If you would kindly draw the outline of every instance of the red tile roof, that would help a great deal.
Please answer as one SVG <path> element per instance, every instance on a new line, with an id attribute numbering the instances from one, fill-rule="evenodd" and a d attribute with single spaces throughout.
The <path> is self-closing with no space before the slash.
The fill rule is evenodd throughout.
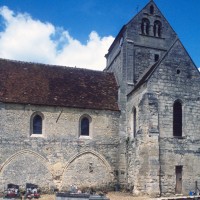
<path id="1" fill-rule="evenodd" d="M 119 110 L 117 101 L 118 91 L 118 87 L 115 79 L 114 74 L 106 72 L 96 71 L 77 68 L 64 67 L 22 62 L 0 59 L 0 101 L 3 102 L 15 103 L 30 104 L 54 106 L 75 107 L 80 108 L 112 110 Z"/>

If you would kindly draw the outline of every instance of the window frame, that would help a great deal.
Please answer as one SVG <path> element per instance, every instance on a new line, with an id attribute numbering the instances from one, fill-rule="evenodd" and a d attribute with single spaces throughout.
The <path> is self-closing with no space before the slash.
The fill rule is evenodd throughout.
<path id="1" fill-rule="evenodd" d="M 44 137 L 44 116 L 41 112 L 37 111 L 38 112 L 34 112 L 31 116 L 30 121 L 30 136 L 33 137 Z M 34 125 L 33 122 L 34 124 L 34 119 L 36 116 L 40 116 L 42 120 L 42 126 L 41 133 L 34 133 L 33 127 L 34 129 Z"/>
<path id="2" fill-rule="evenodd" d="M 79 138 L 86 139 L 91 139 L 92 137 L 92 118 L 89 116 L 91 115 L 85 114 L 81 116 L 79 120 Z M 89 122 L 89 128 L 88 126 L 89 130 L 89 133 L 90 134 L 86 135 L 81 134 L 82 128 L 82 120 L 85 118 L 87 118 Z"/>

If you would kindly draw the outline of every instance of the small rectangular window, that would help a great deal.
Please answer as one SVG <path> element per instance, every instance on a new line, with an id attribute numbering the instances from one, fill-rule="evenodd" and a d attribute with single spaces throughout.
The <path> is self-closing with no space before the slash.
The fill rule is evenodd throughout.
<path id="1" fill-rule="evenodd" d="M 156 63 L 159 59 L 159 54 L 155 54 L 154 56 L 154 60 Z"/>

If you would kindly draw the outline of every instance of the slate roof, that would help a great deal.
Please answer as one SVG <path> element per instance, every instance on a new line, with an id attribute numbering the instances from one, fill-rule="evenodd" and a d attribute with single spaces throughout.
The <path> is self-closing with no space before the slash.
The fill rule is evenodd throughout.
<path id="1" fill-rule="evenodd" d="M 111 110 L 118 111 L 118 87 L 113 73 L 97 71 L 75 68 L 48 65 L 22 62 L 0 59 L 0 101 L 3 102 L 15 103 L 30 104 L 40 105 L 57 106 L 71 107 L 106 110 Z"/>

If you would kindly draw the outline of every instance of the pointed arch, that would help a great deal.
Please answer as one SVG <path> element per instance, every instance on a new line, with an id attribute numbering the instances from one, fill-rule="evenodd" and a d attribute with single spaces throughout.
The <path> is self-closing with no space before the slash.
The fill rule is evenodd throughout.
<path id="1" fill-rule="evenodd" d="M 112 173 L 112 168 L 106 159 L 100 154 L 92 150 L 87 150 L 89 151 L 84 151 L 73 156 L 67 163 L 64 168 L 63 172 L 67 170 L 68 166 L 76 159 L 81 156 L 85 154 L 91 154 L 99 158 L 104 164 L 110 173 L 111 171 Z"/>
<path id="2" fill-rule="evenodd" d="M 14 184 L 24 185 L 27 183 L 32 183 L 38 185 L 45 190 L 49 190 L 49 186 L 55 186 L 56 183 L 54 179 L 54 172 L 47 159 L 42 156 L 38 153 L 30 150 L 22 150 L 17 152 L 8 158 L 3 164 L 0 170 L 0 176 L 2 179 L 2 184 L 5 186 L 10 183 L 12 182 Z"/>
<path id="3" fill-rule="evenodd" d="M 113 171 L 114 171 L 108 162 L 103 156 L 96 152 L 92 150 L 88 150 L 79 153 L 73 156 L 66 164 L 63 170 L 62 175 L 62 180 L 61 184 L 60 189 L 65 189 L 72 184 L 75 184 L 80 187 L 96 187 L 103 186 L 105 187 L 114 180 L 114 176 Z M 99 179 L 98 180 L 94 177 L 99 177 Z M 76 177 L 73 175 L 77 173 Z M 85 180 L 84 182 L 82 181 Z"/>
<path id="4" fill-rule="evenodd" d="M 46 165 L 47 170 L 48 169 L 52 176 L 53 176 L 52 172 L 52 168 L 49 163 L 48 160 L 36 152 L 26 149 L 24 150 L 22 150 L 17 152 L 8 158 L 1 166 L 0 171 L 0 175 L 6 167 L 7 166 L 16 158 L 25 154 L 29 154 L 34 156 L 38 158 L 45 167 Z"/>

